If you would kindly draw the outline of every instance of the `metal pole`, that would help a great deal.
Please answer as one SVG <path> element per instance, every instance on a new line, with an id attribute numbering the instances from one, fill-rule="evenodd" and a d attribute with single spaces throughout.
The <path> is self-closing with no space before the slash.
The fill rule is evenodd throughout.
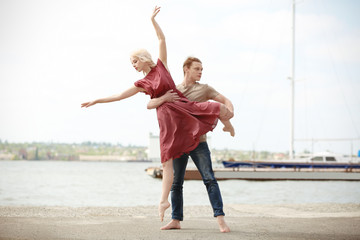
<path id="1" fill-rule="evenodd" d="M 295 77 L 295 0 L 293 0 L 292 9 L 292 57 L 291 76 L 291 100 L 290 127 L 290 147 L 289 156 L 291 161 L 294 157 L 294 104 L 294 97 L 295 93 L 294 88 L 295 81 L 294 83 Z"/>

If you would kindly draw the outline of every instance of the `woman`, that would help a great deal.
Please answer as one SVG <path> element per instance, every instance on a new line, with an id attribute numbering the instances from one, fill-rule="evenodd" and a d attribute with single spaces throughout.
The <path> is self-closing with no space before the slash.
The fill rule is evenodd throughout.
<path id="1" fill-rule="evenodd" d="M 83 103 L 81 107 L 88 107 L 98 103 L 104 103 L 118 101 L 132 96 L 140 92 L 150 95 L 151 98 L 159 97 L 170 91 L 178 92 L 179 100 L 174 102 L 165 103 L 157 108 L 157 114 L 160 130 L 160 138 L 161 160 L 163 168 L 162 191 L 159 207 L 159 215 L 162 222 L 165 210 L 170 206 L 168 198 L 173 180 L 173 164 L 172 160 L 196 148 L 199 142 L 199 137 L 209 131 L 215 128 L 218 117 L 225 124 L 224 131 L 228 131 L 233 135 L 234 130 L 228 119 L 234 115 L 223 105 L 218 103 L 203 103 L 191 102 L 178 91 L 172 79 L 167 66 L 167 54 L 165 37 L 155 18 L 160 11 L 160 7 L 155 7 L 151 19 L 159 40 L 159 58 L 156 65 L 152 60 L 150 55 L 147 51 L 143 49 L 133 52 L 130 59 L 133 66 L 138 72 L 143 72 L 145 77 L 135 83 L 132 87 L 120 94 Z"/>

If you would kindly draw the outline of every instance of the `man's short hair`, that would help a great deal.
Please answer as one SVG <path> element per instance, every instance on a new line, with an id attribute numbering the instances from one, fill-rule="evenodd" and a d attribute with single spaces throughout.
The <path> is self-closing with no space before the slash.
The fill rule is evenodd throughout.
<path id="1" fill-rule="evenodd" d="M 194 57 L 188 57 L 185 61 L 183 65 L 183 71 L 185 76 L 185 67 L 190 68 L 193 62 L 197 62 L 202 63 L 198 58 Z"/>

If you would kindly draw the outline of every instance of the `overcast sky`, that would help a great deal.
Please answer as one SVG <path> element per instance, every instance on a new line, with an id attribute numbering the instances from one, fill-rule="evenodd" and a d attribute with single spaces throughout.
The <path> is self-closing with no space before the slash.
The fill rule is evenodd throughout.
<path id="1" fill-rule="evenodd" d="M 158 134 L 156 111 L 145 109 L 150 96 L 139 94 L 120 102 L 96 105 L 87 109 L 79 108 L 82 102 L 122 92 L 143 76 L 132 68 L 129 59 L 129 53 L 138 48 L 147 48 L 156 60 L 158 56 L 158 42 L 150 20 L 151 13 L 155 4 L 162 7 L 157 19 L 165 34 L 168 48 L 168 65 L 175 83 L 183 81 L 182 64 L 188 55 L 202 59 L 204 70 L 201 82 L 209 84 L 232 101 L 235 108 L 235 116 L 232 120 L 236 133 L 235 139 L 222 132 L 221 122 L 211 135 L 212 148 L 248 150 L 288 151 L 290 128 L 290 81 L 286 78 L 290 75 L 291 63 L 291 0 L 224 0 L 220 1 L 204 0 L 161 1 L 141 0 L 110 0 L 106 1 L 70 0 L 66 1 L 40 0 L 26 1 L 0 0 L 0 137 L 1 141 L 18 142 L 31 141 L 78 143 L 85 141 L 105 142 L 147 146 L 149 133 Z M 360 1 L 314 0 L 302 0 L 296 6 L 296 80 L 295 139 L 308 138 L 360 138 Z M 295 142 L 296 153 L 305 149 L 319 151 L 329 150 L 348 154 L 352 148 L 355 154 L 360 148 L 360 141 L 336 142 L 323 141 L 313 145 L 309 142 Z"/>

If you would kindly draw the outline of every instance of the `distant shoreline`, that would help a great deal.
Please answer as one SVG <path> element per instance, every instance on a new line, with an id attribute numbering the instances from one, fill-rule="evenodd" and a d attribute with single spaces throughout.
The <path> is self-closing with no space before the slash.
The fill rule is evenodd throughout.
<path id="1" fill-rule="evenodd" d="M 55 161 L 74 162 L 145 162 L 160 163 L 160 161 L 156 161 L 144 159 L 121 159 L 121 157 L 113 156 L 102 156 L 93 155 L 80 159 L 74 159 L 70 160 L 66 159 L 40 159 L 34 160 L 36 159 L 32 159 L 26 160 L 28 159 L 0 159 L 0 161 L 17 161 L 36 162 L 51 161 Z"/>

